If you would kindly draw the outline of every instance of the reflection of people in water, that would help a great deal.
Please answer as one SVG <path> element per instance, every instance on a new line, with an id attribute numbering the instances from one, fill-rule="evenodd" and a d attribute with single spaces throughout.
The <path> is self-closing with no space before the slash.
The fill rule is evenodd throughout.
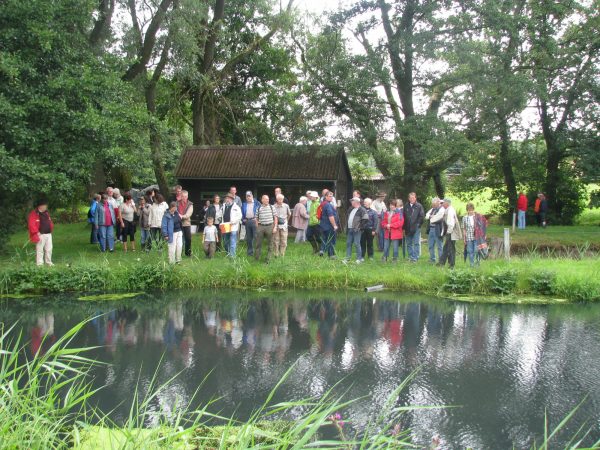
<path id="1" fill-rule="evenodd" d="M 31 351 L 32 355 L 44 355 L 46 352 L 56 340 L 54 333 L 54 313 L 47 313 L 39 316 L 37 319 L 36 324 L 31 330 Z"/>
<path id="2" fill-rule="evenodd" d="M 333 353 L 337 328 L 337 302 L 325 300 L 318 304 L 318 321 L 317 342 L 319 346 L 319 350 L 326 355 L 332 355 Z"/>

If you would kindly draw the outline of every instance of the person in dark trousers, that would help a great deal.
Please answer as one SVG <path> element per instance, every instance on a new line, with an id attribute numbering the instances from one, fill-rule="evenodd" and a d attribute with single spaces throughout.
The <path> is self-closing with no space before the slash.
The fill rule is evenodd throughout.
<path id="1" fill-rule="evenodd" d="M 405 232 L 404 237 L 407 243 L 407 249 L 410 263 L 416 263 L 420 255 L 420 249 L 421 229 L 424 219 L 425 213 L 422 205 L 417 202 L 417 198 L 415 193 L 411 192 L 408 197 L 408 203 L 404 208 L 404 220 L 403 227 Z"/>
<path id="2" fill-rule="evenodd" d="M 456 256 L 456 247 L 455 245 L 456 241 L 462 239 L 462 231 L 456 211 L 451 205 L 451 199 L 444 199 L 441 205 L 445 208 L 444 219 L 444 247 L 438 265 L 443 267 L 448 262 L 450 269 L 454 268 Z"/>
<path id="3" fill-rule="evenodd" d="M 369 219 L 362 234 L 361 241 L 361 248 L 363 252 L 363 258 L 366 254 L 369 259 L 374 259 L 374 253 L 373 244 L 374 240 L 379 224 L 379 220 L 377 212 L 371 208 L 372 202 L 371 198 L 365 198 L 363 202 L 364 207 L 366 210 Z"/>
<path id="4" fill-rule="evenodd" d="M 95 194 L 92 198 L 88 212 L 88 221 L 91 225 L 90 243 L 98 245 L 99 241 L 99 234 L 94 222 L 95 218 L 95 212 L 99 202 L 100 202 L 101 196 L 100 194 Z"/>
<path id="5" fill-rule="evenodd" d="M 252 191 L 246 191 L 246 201 L 241 205 L 242 215 L 242 225 L 244 225 L 246 230 L 245 239 L 247 247 L 247 256 L 254 256 L 254 243 L 257 232 L 257 225 L 256 221 L 257 213 L 261 203 L 254 199 Z"/>
<path id="6" fill-rule="evenodd" d="M 337 221 L 337 214 L 332 204 L 333 198 L 333 192 L 328 191 L 325 196 L 325 200 L 323 204 L 320 221 L 320 226 L 322 237 L 321 249 L 319 253 L 320 257 L 326 254 L 331 258 L 335 258 L 336 231 L 338 230 Z"/>

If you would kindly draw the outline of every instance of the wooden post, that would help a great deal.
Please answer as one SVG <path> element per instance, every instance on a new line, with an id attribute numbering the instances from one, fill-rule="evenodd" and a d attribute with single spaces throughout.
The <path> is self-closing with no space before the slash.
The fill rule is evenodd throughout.
<path id="1" fill-rule="evenodd" d="M 508 228 L 504 228 L 504 253 L 505 259 L 510 260 L 510 229 Z"/>
<path id="2" fill-rule="evenodd" d="M 517 216 L 516 212 L 513 212 L 512 217 L 512 230 L 514 234 L 516 227 Z"/>

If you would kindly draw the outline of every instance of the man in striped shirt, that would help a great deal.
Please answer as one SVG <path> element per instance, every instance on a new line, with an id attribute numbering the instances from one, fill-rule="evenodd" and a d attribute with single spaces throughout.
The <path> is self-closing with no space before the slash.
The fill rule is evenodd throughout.
<path id="1" fill-rule="evenodd" d="M 269 195 L 263 195 L 261 199 L 261 204 L 256 213 L 256 217 L 255 218 L 257 226 L 256 245 L 254 253 L 255 258 L 258 262 L 260 258 L 262 247 L 262 242 L 266 237 L 267 243 L 267 255 L 266 262 L 268 263 L 270 259 L 272 250 L 273 235 L 277 232 L 278 221 L 275 213 L 275 209 L 269 202 Z"/>

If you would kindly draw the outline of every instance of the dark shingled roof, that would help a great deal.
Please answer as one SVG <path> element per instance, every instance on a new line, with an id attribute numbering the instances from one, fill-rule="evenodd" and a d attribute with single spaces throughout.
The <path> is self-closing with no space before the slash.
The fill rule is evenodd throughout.
<path id="1" fill-rule="evenodd" d="M 188 147 L 181 156 L 175 172 L 177 179 L 236 179 L 313 180 L 333 181 L 337 180 L 341 170 L 349 170 L 345 153 L 342 148 L 337 152 L 329 152 L 321 154 L 317 148 L 312 148 L 305 150 L 288 150 L 265 146 L 220 146 L 214 147 Z"/>

